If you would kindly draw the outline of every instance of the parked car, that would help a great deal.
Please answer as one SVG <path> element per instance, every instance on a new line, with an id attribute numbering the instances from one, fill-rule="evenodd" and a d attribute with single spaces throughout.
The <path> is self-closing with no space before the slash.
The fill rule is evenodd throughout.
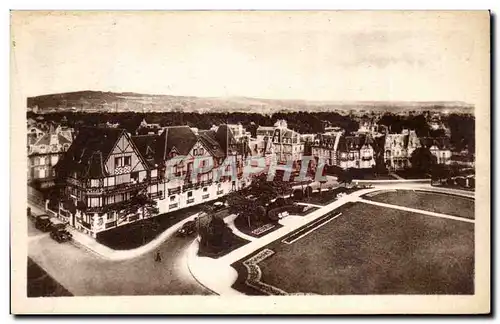
<path id="1" fill-rule="evenodd" d="M 50 220 L 50 216 L 45 214 L 41 214 L 43 215 L 36 215 L 34 216 L 35 228 L 36 228 L 42 231 L 47 232 L 51 230 L 51 226 L 52 224 Z"/>
<path id="2" fill-rule="evenodd" d="M 189 221 L 187 222 L 178 230 L 177 235 L 180 236 L 189 236 L 195 233 L 196 231 L 196 222 L 194 219 L 193 221 Z"/>
<path id="3" fill-rule="evenodd" d="M 66 230 L 62 229 L 53 229 L 50 234 L 50 237 L 56 241 L 60 243 L 70 241 L 72 238 L 72 234 Z"/>
<path id="4" fill-rule="evenodd" d="M 56 230 L 63 230 L 66 228 L 67 224 L 68 223 L 63 222 L 60 220 L 54 217 L 52 217 L 49 219 L 50 223 L 50 229 L 51 231 Z"/>
<path id="5" fill-rule="evenodd" d="M 214 211 L 217 211 L 222 209 L 226 207 L 226 206 L 223 202 L 219 201 L 218 201 L 213 204 Z"/>

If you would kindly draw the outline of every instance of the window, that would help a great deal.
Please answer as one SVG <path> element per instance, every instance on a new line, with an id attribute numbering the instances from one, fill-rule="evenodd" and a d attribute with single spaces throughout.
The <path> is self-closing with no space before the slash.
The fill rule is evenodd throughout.
<path id="1" fill-rule="evenodd" d="M 171 202 L 174 201 L 176 196 L 174 195 L 172 196 L 170 196 L 170 200 Z"/>
<path id="2" fill-rule="evenodd" d="M 89 201 L 89 207 L 99 207 L 100 205 L 100 199 L 98 198 L 90 198 L 88 199 Z"/>
<path id="3" fill-rule="evenodd" d="M 206 186 L 204 189 L 203 187 L 203 192 L 207 192 L 208 190 L 208 189 Z"/>
<path id="4" fill-rule="evenodd" d="M 131 175 L 131 179 L 132 179 L 137 182 L 139 179 L 139 172 L 135 171 L 137 172 L 132 172 Z"/>
<path id="5" fill-rule="evenodd" d="M 59 156 L 58 158 L 58 155 L 52 155 L 50 158 L 50 165 L 55 166 L 57 164 Z"/>
<path id="6" fill-rule="evenodd" d="M 203 155 L 204 153 L 204 149 L 203 148 L 199 148 L 198 153 L 200 154 L 198 155 Z"/>
<path id="7" fill-rule="evenodd" d="M 38 174 L 38 178 L 45 178 L 46 176 L 46 172 L 45 172 L 46 170 L 42 168 L 43 169 L 39 169 Z"/>
<path id="8" fill-rule="evenodd" d="M 153 178 L 157 177 L 157 170 L 155 169 L 156 170 L 152 170 L 151 173 L 151 177 Z"/>
<path id="9" fill-rule="evenodd" d="M 129 183 L 130 181 L 130 174 L 128 173 L 124 174 L 118 175 L 116 177 L 116 183 L 117 185 L 125 183 Z"/>
<path id="10" fill-rule="evenodd" d="M 107 204 L 113 204 L 115 202 L 115 198 L 114 196 L 110 196 L 108 197 L 107 198 Z"/>
<path id="11" fill-rule="evenodd" d="M 198 155 L 198 149 L 193 149 L 193 155 L 196 155 L 194 156 Z"/>
<path id="12" fill-rule="evenodd" d="M 123 158 L 121 157 L 116 157 L 115 160 L 115 167 L 122 167 L 123 165 Z"/>
<path id="13" fill-rule="evenodd" d="M 45 151 L 46 148 L 45 145 L 40 145 L 39 147 L 40 151 Z"/>
<path id="14" fill-rule="evenodd" d="M 108 186 L 114 186 L 115 184 L 115 178 L 113 177 L 109 177 L 108 180 Z"/>
<path id="15" fill-rule="evenodd" d="M 125 156 L 124 159 L 124 166 L 131 166 L 131 156 Z"/>
<path id="16" fill-rule="evenodd" d="M 190 190 L 187 194 L 188 199 L 189 198 L 193 196 L 193 192 L 191 191 Z"/>
<path id="17" fill-rule="evenodd" d="M 91 179 L 91 181 L 90 186 L 93 187 L 98 187 L 99 185 L 99 180 L 97 179 Z"/>

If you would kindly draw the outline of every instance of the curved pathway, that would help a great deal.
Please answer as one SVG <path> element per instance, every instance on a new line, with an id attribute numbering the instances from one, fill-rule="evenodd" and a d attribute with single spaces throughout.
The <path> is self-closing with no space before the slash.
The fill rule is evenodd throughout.
<path id="1" fill-rule="evenodd" d="M 236 281 L 238 274 L 230 265 L 276 240 L 285 236 L 297 229 L 321 217 L 329 212 L 334 210 L 348 202 L 362 201 L 363 202 L 373 203 L 372 201 L 364 200 L 360 197 L 368 193 L 383 190 L 418 190 L 448 193 L 466 197 L 474 197 L 474 192 L 445 188 L 441 188 L 431 187 L 429 183 L 418 181 L 416 184 L 409 181 L 399 181 L 395 180 L 377 184 L 371 188 L 358 190 L 348 195 L 343 196 L 337 200 L 301 218 L 289 223 L 284 223 L 283 227 L 245 245 L 218 259 L 197 256 L 198 245 L 196 241 L 190 246 L 187 260 L 189 269 L 191 273 L 197 280 L 200 283 L 208 289 L 220 295 L 242 295 L 244 294 L 232 288 L 232 284 Z M 447 215 L 398 206 L 392 205 L 383 207 L 399 208 L 433 216 L 451 218 L 455 219 L 454 216 Z M 465 221 L 474 223 L 474 220 L 456 217 L 461 221 Z"/>
<path id="2" fill-rule="evenodd" d="M 28 221 L 28 255 L 51 276 L 75 296 L 115 295 L 187 295 L 191 294 L 204 295 L 215 292 L 221 294 L 241 294 L 230 287 L 238 275 L 230 264 L 277 239 L 310 222 L 356 197 L 373 191 L 387 189 L 413 189 L 435 191 L 473 197 L 475 193 L 445 188 L 437 188 L 422 184 L 406 183 L 377 184 L 374 188 L 361 190 L 346 196 L 305 216 L 283 223 L 284 227 L 251 242 L 217 260 L 197 257 L 197 242 L 189 238 L 181 238 L 172 236 L 189 218 L 173 226 L 148 245 L 138 249 L 127 251 L 109 251 L 93 249 L 87 245 L 86 249 L 70 244 L 58 244 L 46 234 L 42 234 L 34 228 L 32 223 Z M 154 255 L 157 250 L 162 254 L 162 262 L 154 262 Z M 95 253 L 88 253 L 89 247 Z"/>

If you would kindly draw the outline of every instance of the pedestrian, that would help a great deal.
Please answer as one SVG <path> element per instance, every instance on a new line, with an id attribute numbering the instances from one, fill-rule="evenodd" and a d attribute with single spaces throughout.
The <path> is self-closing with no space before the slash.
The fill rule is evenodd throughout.
<path id="1" fill-rule="evenodd" d="M 155 261 L 157 262 L 161 262 L 161 256 L 159 251 L 157 251 L 155 257 Z"/>

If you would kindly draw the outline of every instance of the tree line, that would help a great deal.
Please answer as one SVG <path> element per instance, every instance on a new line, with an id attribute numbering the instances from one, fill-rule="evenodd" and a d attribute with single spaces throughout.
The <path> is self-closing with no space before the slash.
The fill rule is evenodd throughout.
<path id="1" fill-rule="evenodd" d="M 108 122 L 113 124 L 118 123 L 120 127 L 132 133 L 136 131 L 143 119 L 150 124 L 158 124 L 163 127 L 167 126 L 184 125 L 201 129 L 208 129 L 214 125 L 240 123 L 255 136 L 258 126 L 273 126 L 277 121 L 282 119 L 287 121 L 288 127 L 300 133 L 307 134 L 315 134 L 324 132 L 326 126 L 338 126 L 349 132 L 357 131 L 359 123 L 348 116 L 344 116 L 334 112 L 329 113 L 321 112 L 279 112 L 269 115 L 257 113 L 232 112 L 228 113 L 204 113 L 171 111 L 173 112 L 150 112 L 146 113 L 132 112 L 89 113 L 83 112 L 61 112 L 47 113 L 42 115 L 28 112 L 26 117 L 35 119 L 41 115 L 45 121 L 53 121 L 60 124 L 64 120 L 68 126 L 76 128 L 83 126 L 97 126 Z"/>
<path id="2" fill-rule="evenodd" d="M 180 125 L 186 125 L 200 129 L 208 129 L 215 125 L 227 123 L 232 124 L 240 123 L 255 137 L 258 126 L 273 126 L 277 121 L 282 119 L 287 121 L 288 127 L 302 134 L 316 134 L 323 133 L 326 127 L 340 127 L 349 134 L 358 130 L 360 120 L 373 120 L 375 116 L 359 118 L 334 112 L 279 112 L 269 115 L 242 112 L 212 113 L 182 112 L 178 111 L 164 112 L 113 112 L 103 113 L 69 112 L 61 112 L 47 113 L 42 115 L 28 112 L 26 117 L 36 119 L 43 115 L 43 120 L 59 123 L 63 122 L 76 129 L 82 126 L 97 126 L 107 122 L 116 124 L 134 134 L 144 118 L 149 124 L 158 124 L 162 127 Z M 474 152 L 475 144 L 475 120 L 474 116 L 466 114 L 441 115 L 442 122 L 449 128 L 451 145 L 457 150 L 467 149 Z M 393 133 L 399 133 L 404 129 L 415 130 L 418 137 L 438 137 L 447 135 L 443 129 L 434 130 L 430 128 L 425 113 L 418 115 L 408 115 L 404 116 L 389 113 L 385 113 L 378 121 L 379 125 L 385 126 Z"/>

